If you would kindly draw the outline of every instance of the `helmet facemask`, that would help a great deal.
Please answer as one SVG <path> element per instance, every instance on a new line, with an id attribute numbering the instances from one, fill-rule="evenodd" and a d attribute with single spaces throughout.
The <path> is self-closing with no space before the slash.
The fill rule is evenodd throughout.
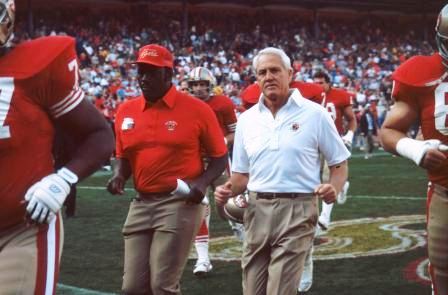
<path id="1" fill-rule="evenodd" d="M 447 67 L 448 67 L 448 5 L 446 5 L 441 11 L 438 17 L 437 23 L 435 28 L 436 32 L 436 41 L 439 53 L 441 56 L 443 60 L 443 64 Z"/>

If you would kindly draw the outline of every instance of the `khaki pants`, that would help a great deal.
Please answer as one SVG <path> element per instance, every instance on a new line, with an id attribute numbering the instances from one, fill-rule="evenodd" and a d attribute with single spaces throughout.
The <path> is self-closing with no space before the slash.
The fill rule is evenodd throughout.
<path id="1" fill-rule="evenodd" d="M 256 198 L 256 193 L 249 193 L 249 204 L 244 216 L 244 225 L 246 229 L 246 239 L 243 246 L 242 268 L 243 272 L 243 294 L 248 295 L 295 295 L 299 283 L 306 255 L 311 246 L 313 239 L 318 216 L 317 197 L 307 197 L 292 199 L 275 199 L 269 200 Z"/>
<path id="2" fill-rule="evenodd" d="M 125 294 L 151 294 L 156 295 L 181 294 L 179 282 L 195 235 L 199 228 L 204 206 L 200 205 L 187 205 L 184 200 L 174 196 L 167 195 L 162 197 L 155 197 L 145 200 L 132 200 L 129 211 L 123 230 L 125 249 L 123 282 L 122 289 Z"/>
<path id="3" fill-rule="evenodd" d="M 430 271 L 436 295 L 441 294 L 443 295 L 448 294 L 448 213 L 448 190 L 441 186 L 434 184 L 429 186 L 428 197 L 429 202 L 428 213 L 428 222 L 427 226 L 428 236 L 428 252 L 430 263 Z"/>
<path id="4" fill-rule="evenodd" d="M 54 294 L 58 277 L 60 260 L 63 244 L 63 228 L 61 215 L 59 213 L 56 218 L 49 224 L 39 225 L 31 225 L 21 224 L 7 230 L 0 232 L 0 294 L 5 295 L 18 295 L 33 294 L 37 295 Z"/>

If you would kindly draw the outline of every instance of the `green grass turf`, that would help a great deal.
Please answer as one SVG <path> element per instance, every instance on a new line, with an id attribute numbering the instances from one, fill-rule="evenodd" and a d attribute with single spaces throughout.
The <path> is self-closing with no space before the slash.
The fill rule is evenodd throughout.
<path id="1" fill-rule="evenodd" d="M 123 247 L 121 228 L 125 220 L 130 200 L 134 192 L 130 190 L 123 196 L 111 196 L 104 189 L 98 190 L 82 188 L 87 186 L 104 187 L 109 177 L 106 172 L 99 175 L 88 178 L 79 185 L 77 214 L 75 218 L 65 220 L 65 241 L 61 269 L 60 283 L 67 286 L 106 292 L 119 293 L 121 284 L 123 257 Z M 348 202 L 343 205 L 336 205 L 333 214 L 333 221 L 371 217 L 386 217 L 398 215 L 425 214 L 426 177 L 423 170 L 416 167 L 409 161 L 400 158 L 382 154 L 366 160 L 356 153 L 350 161 L 350 186 Z M 407 281 L 403 274 L 404 267 L 415 259 L 426 256 L 425 249 L 420 248 L 404 253 L 370 257 L 315 261 L 315 281 L 312 290 L 306 294 L 361 294 L 366 295 L 391 294 L 430 294 L 429 286 Z M 187 265 L 181 282 L 183 295 L 237 295 L 241 294 L 241 270 L 238 262 L 227 262 L 213 261 L 214 270 L 207 277 L 198 279 L 191 274 L 194 261 L 190 260 Z M 231 235 L 228 224 L 221 220 L 213 211 L 211 222 L 211 233 L 213 237 Z M 69 287 L 61 287 L 57 294 L 96 294 Z M 389 196 L 408 197 L 412 199 L 393 199 Z M 408 228 L 422 229 L 422 226 L 410 226 Z"/>

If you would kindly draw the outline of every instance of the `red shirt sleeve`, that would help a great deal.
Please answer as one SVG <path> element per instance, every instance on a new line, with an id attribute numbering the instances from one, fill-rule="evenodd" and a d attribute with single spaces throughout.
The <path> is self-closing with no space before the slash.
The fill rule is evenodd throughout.
<path id="1" fill-rule="evenodd" d="M 43 85 L 38 90 L 37 97 L 39 102 L 44 108 L 48 109 L 49 113 L 53 118 L 57 118 L 69 112 L 77 106 L 84 99 L 84 93 L 80 88 L 78 84 L 79 78 L 79 69 L 75 49 L 72 45 L 60 53 L 46 68 L 40 75 L 36 82 L 39 83 L 36 85 Z M 40 83 L 43 78 L 47 83 Z"/>

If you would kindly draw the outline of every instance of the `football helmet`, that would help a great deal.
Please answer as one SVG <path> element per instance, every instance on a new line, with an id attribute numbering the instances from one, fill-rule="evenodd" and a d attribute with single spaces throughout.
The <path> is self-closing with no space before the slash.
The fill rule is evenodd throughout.
<path id="1" fill-rule="evenodd" d="M 213 95 L 213 90 L 217 83 L 215 78 L 211 71 L 204 67 L 196 67 L 189 73 L 188 82 L 189 88 L 193 95 L 194 95 L 199 98 L 204 100 L 209 98 L 210 95 Z M 195 82 L 202 82 L 200 81 L 204 81 L 208 83 L 208 86 L 206 90 L 199 89 L 195 89 L 193 86 Z"/>
<path id="2" fill-rule="evenodd" d="M 221 218 L 232 221 L 238 223 L 243 224 L 243 219 L 245 210 L 248 205 L 248 197 L 246 193 L 229 199 L 224 206 L 217 206 L 217 210 Z"/>
<path id="3" fill-rule="evenodd" d="M 436 41 L 439 53 L 443 59 L 444 60 L 444 64 L 447 68 L 448 66 L 448 47 L 447 49 L 448 43 L 448 5 L 445 5 L 440 12 L 437 21 L 435 29 L 436 31 Z"/>
<path id="4" fill-rule="evenodd" d="M 11 38 L 13 34 L 13 30 L 15 18 L 15 0 L 0 0 L 0 47 L 7 45 Z"/>

